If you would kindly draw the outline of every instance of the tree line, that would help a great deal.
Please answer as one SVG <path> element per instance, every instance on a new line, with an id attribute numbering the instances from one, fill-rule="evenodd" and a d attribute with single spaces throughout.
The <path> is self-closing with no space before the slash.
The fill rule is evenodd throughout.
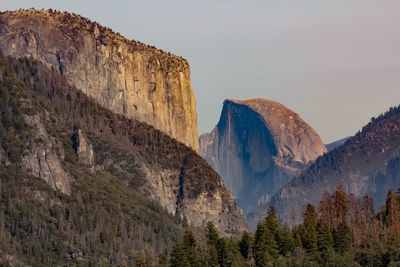
<path id="1" fill-rule="evenodd" d="M 340 185 L 333 194 L 325 193 L 317 206 L 307 204 L 303 212 L 303 222 L 295 226 L 280 223 L 276 210 L 272 206 L 268 211 L 264 220 L 258 224 L 255 234 L 244 232 L 240 238 L 220 236 L 215 226 L 209 221 L 202 234 L 196 234 L 191 229 L 186 230 L 182 241 L 174 246 L 169 260 L 170 266 L 176 267 L 193 266 L 254 266 L 267 267 L 302 266 L 306 267 L 319 266 L 369 266 L 373 267 L 388 266 L 400 266 L 400 196 L 394 191 L 388 191 L 385 205 L 376 214 L 373 209 L 373 199 L 367 196 L 359 199 L 346 192 Z"/>

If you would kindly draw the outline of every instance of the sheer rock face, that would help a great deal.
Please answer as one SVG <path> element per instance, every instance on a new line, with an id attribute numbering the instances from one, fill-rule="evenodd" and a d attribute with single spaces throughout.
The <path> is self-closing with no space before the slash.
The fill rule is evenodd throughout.
<path id="1" fill-rule="evenodd" d="M 18 11 L 0 13 L 0 49 L 3 54 L 18 57 L 30 57 L 58 70 L 68 81 L 73 86 L 94 99 L 103 106 L 116 113 L 145 122 L 166 133 L 195 150 L 198 150 L 197 119 L 195 97 L 191 86 L 189 65 L 186 60 L 135 41 L 130 41 L 108 29 L 79 16 L 52 11 L 22 10 Z"/>
<path id="2" fill-rule="evenodd" d="M 217 126 L 212 132 L 201 136 L 200 141 L 200 153 L 208 162 L 222 176 L 227 187 L 233 194 L 245 212 L 250 212 L 259 204 L 268 202 L 273 194 L 292 177 L 298 174 L 307 164 L 327 151 L 318 134 L 295 113 L 279 103 L 264 99 L 254 99 L 245 101 L 233 100 L 225 100 L 221 116 Z"/>

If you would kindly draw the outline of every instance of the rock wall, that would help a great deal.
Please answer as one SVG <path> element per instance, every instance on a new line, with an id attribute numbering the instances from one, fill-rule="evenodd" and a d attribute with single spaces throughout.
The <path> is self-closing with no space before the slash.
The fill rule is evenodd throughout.
<path id="1" fill-rule="evenodd" d="M 64 169 L 62 165 L 62 161 L 64 157 L 64 150 L 60 143 L 48 133 L 43 121 L 47 119 L 46 116 L 36 114 L 30 116 L 26 115 L 24 119 L 27 124 L 33 129 L 34 136 L 32 136 L 30 142 L 25 145 L 25 149 L 21 164 L 24 170 L 32 175 L 45 181 L 52 189 L 61 191 L 62 193 L 70 195 L 71 191 L 71 184 L 72 178 Z"/>
<path id="2" fill-rule="evenodd" d="M 273 195 L 291 178 L 299 174 L 302 169 L 311 161 L 326 152 L 326 149 L 317 133 L 295 113 L 277 102 L 264 99 L 254 99 L 245 101 L 233 100 L 226 100 L 217 126 L 211 133 L 200 136 L 200 153 L 208 162 L 223 178 L 226 185 L 246 213 L 250 212 L 260 204 L 268 202 Z"/>
<path id="3" fill-rule="evenodd" d="M 112 31 L 77 15 L 52 11 L 34 10 L 21 10 L 12 12 L 4 12 L 0 14 L 0 49 L 3 54 L 18 57 L 30 57 L 58 70 L 68 81 L 72 85 L 94 99 L 103 106 L 116 113 L 145 122 L 166 133 L 195 150 L 199 149 L 197 125 L 196 103 L 190 79 L 190 70 L 188 62 L 182 58 L 148 46 L 136 41 L 131 41 Z"/>

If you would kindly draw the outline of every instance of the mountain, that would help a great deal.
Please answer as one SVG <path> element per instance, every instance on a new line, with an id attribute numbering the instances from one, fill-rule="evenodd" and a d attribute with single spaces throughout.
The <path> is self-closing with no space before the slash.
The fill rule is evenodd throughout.
<path id="1" fill-rule="evenodd" d="M 244 216 L 218 175 L 195 151 L 160 131 L 145 123 L 113 113 L 79 90 L 70 86 L 68 80 L 56 70 L 32 59 L 22 58 L 6 58 L 1 55 L 0 60 L 0 223 L 0 266 L 7 262 L 13 265 L 51 266 L 89 265 L 93 266 L 116 265 L 131 265 L 142 253 L 149 254 L 152 260 L 157 261 L 159 256 L 170 252 L 172 246 L 181 237 L 184 225 L 199 227 L 212 220 L 222 234 L 231 235 L 247 228 Z"/>
<path id="2" fill-rule="evenodd" d="M 32 9 L 0 13 L 0 48 L 4 54 L 19 58 L 24 57 L 32 58 L 58 71 L 68 82 L 72 86 L 80 90 L 104 107 L 118 114 L 147 123 L 196 150 L 199 146 L 198 141 L 196 103 L 190 80 L 190 70 L 188 62 L 182 58 L 162 51 L 137 41 L 129 40 L 107 28 L 77 15 L 49 10 L 36 10 Z"/>
<path id="3" fill-rule="evenodd" d="M 338 185 L 342 185 L 350 193 L 357 197 L 368 195 L 374 199 L 374 208 L 378 209 L 384 204 L 385 198 L 389 189 L 397 189 L 400 185 L 400 171 L 399 167 L 400 161 L 400 106 L 391 109 L 378 117 L 371 120 L 363 129 L 340 146 L 319 158 L 306 170 L 299 176 L 283 187 L 273 198 L 269 204 L 275 207 L 281 215 L 283 220 L 288 222 L 292 211 L 301 211 L 306 203 L 317 204 L 324 192 L 332 193 Z M 255 218 L 262 216 L 263 208 L 253 214 Z M 298 219 L 300 214 L 296 214 Z"/>
<path id="4" fill-rule="evenodd" d="M 345 143 L 349 138 L 350 137 L 346 137 L 328 144 L 326 146 L 328 152 L 332 151 L 332 150 L 341 145 Z"/>
<path id="5" fill-rule="evenodd" d="M 218 124 L 209 134 L 205 134 L 200 137 L 200 153 L 215 170 L 223 177 L 225 184 L 235 197 L 246 213 L 252 211 L 258 204 L 268 202 L 273 195 L 291 178 L 297 175 L 311 162 L 324 153 L 326 149 L 318 134 L 294 112 L 281 104 L 274 101 L 263 99 L 252 99 L 248 100 L 225 100 Z"/>

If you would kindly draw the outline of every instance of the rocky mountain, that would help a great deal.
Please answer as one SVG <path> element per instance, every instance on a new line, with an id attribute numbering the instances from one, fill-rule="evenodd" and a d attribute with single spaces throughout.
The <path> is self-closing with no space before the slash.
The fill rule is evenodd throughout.
<path id="1" fill-rule="evenodd" d="M 40 62 L 25 58 L 7 58 L 0 56 L 0 227 L 0 266 L 5 262 L 12 264 L 28 263 L 34 266 L 64 265 L 119 266 L 134 265 L 134 261 L 144 253 L 156 262 L 159 255 L 165 255 L 179 238 L 185 225 L 199 227 L 211 220 L 224 235 L 231 235 L 247 228 L 244 216 L 218 175 L 195 151 L 148 124 L 113 113 L 79 90 L 70 86 L 69 80 L 58 71 Z"/>
<path id="2" fill-rule="evenodd" d="M 281 104 L 274 101 L 263 99 L 242 100 L 225 100 L 219 122 L 212 132 L 200 137 L 200 153 L 207 161 L 223 178 L 226 185 L 246 213 L 251 211 L 259 204 L 269 202 L 270 198 L 291 178 L 297 175 L 311 162 L 324 153 L 326 149 L 318 134 L 294 112 Z"/>
<path id="3" fill-rule="evenodd" d="M 346 190 L 357 197 L 368 195 L 374 199 L 374 206 L 376 210 L 383 205 L 388 189 L 397 189 L 400 185 L 399 157 L 400 153 L 400 105 L 375 118 L 359 132 L 344 143 L 316 160 L 313 164 L 299 176 L 283 187 L 273 198 L 269 204 L 277 208 L 284 221 L 289 221 L 293 211 L 301 211 L 306 203 L 317 204 L 324 192 L 332 193 L 338 185 L 343 185 Z M 253 214 L 254 221 L 262 215 L 263 208 Z M 298 220 L 301 214 L 297 214 Z"/>
<path id="4" fill-rule="evenodd" d="M 135 41 L 127 39 L 107 28 L 76 15 L 48 10 L 30 10 L 4 12 L 0 13 L 0 48 L 4 54 L 19 58 L 26 57 L 32 58 L 56 70 L 73 86 L 92 98 L 102 106 L 118 114 L 147 123 L 196 150 L 199 146 L 198 141 L 196 103 L 190 79 L 190 70 L 188 62 L 182 58 Z"/>

